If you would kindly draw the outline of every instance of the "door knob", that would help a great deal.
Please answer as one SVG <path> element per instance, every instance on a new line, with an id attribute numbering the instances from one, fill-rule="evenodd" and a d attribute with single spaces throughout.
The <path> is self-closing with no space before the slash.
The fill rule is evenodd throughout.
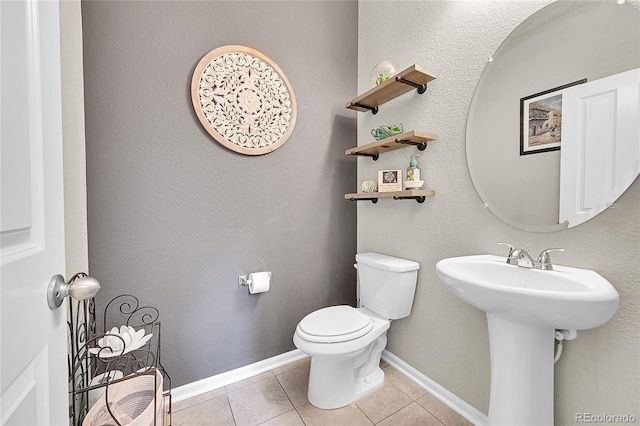
<path id="1" fill-rule="evenodd" d="M 71 278 L 69 282 L 65 282 L 64 277 L 58 273 L 51 278 L 47 291 L 47 298 L 48 304 L 51 309 L 55 309 L 59 308 L 67 295 L 79 301 L 89 299 L 95 296 L 100 288 L 100 284 L 96 279 L 91 277 L 84 273 L 78 273 Z"/>

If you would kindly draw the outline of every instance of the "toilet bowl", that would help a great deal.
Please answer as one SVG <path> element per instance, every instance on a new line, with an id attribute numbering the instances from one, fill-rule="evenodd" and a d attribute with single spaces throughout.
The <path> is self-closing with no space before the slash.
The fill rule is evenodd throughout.
<path id="1" fill-rule="evenodd" d="M 311 361 L 308 392 L 308 399 L 311 404 L 322 409 L 333 409 L 348 405 L 380 388 L 384 381 L 384 374 L 379 365 L 381 354 L 387 343 L 386 334 L 392 320 L 406 317 L 410 314 L 415 292 L 419 266 L 417 262 L 376 253 L 356 254 L 360 287 L 360 296 L 363 307 L 359 308 L 343 305 L 322 308 L 305 316 L 296 327 L 293 340 L 296 347 L 311 356 Z"/>
<path id="2" fill-rule="evenodd" d="M 384 373 L 379 367 L 380 357 L 387 341 L 386 333 L 390 325 L 390 320 L 379 317 L 365 308 L 355 308 L 343 305 L 320 309 L 310 314 L 299 323 L 294 334 L 294 344 L 302 351 L 311 356 L 311 363 L 308 393 L 308 399 L 311 404 L 321 409 L 332 409 L 345 406 L 375 391 L 383 385 Z"/>

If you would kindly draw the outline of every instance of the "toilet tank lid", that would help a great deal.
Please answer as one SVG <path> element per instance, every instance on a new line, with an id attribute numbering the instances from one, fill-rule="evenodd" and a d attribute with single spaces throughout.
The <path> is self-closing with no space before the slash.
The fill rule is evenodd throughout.
<path id="1" fill-rule="evenodd" d="M 416 270 L 420 269 L 420 264 L 417 262 L 373 252 L 368 252 L 364 253 L 360 253 L 356 254 L 356 262 L 360 264 L 364 264 L 379 269 L 394 272 L 404 272 Z"/>

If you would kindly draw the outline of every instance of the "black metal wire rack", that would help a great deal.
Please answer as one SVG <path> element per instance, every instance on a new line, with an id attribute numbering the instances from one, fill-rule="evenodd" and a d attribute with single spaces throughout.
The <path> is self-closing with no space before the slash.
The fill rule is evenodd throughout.
<path id="1" fill-rule="evenodd" d="M 95 391 L 102 395 L 104 408 L 115 425 L 122 426 L 122 418 L 114 411 L 114 406 L 109 399 L 113 393 L 109 391 L 111 386 L 142 376 L 148 377 L 146 382 L 152 387 L 153 421 L 152 425 L 166 426 L 171 424 L 171 379 L 161 363 L 161 327 L 158 310 L 150 306 L 140 306 L 139 300 L 134 296 L 127 294 L 115 297 L 106 305 L 103 315 L 101 333 L 96 332 L 96 308 L 94 299 L 77 302 L 70 299 L 68 326 L 69 351 L 68 360 L 69 382 L 69 425 L 82 426 L 90 410 L 90 394 Z M 131 328 L 146 337 L 135 344 L 124 339 L 121 327 Z M 159 393 L 159 375 L 162 382 L 161 400 L 156 397 Z"/>

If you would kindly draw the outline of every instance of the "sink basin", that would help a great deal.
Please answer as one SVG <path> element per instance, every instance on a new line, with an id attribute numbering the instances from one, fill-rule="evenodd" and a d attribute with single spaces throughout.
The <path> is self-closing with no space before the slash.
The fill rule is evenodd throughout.
<path id="1" fill-rule="evenodd" d="M 505 257 L 490 255 L 479 255 L 450 258 L 439 261 L 436 266 L 438 275 L 445 285 L 456 295 L 470 304 L 484 311 L 515 321 L 533 325 L 547 326 L 556 329 L 583 330 L 597 327 L 607 322 L 618 309 L 619 301 L 618 293 L 608 281 L 594 271 L 570 267 L 555 265 L 552 271 L 525 268 L 507 264 Z"/>
<path id="2" fill-rule="evenodd" d="M 487 313 L 491 361 L 491 384 L 488 422 L 489 426 L 536 426 L 553 424 L 554 352 L 555 329 L 580 330 L 598 327 L 608 321 L 615 313 L 619 304 L 619 295 L 608 281 L 594 271 L 555 265 L 552 271 L 525 268 L 507 264 L 505 256 L 480 255 L 443 259 L 436 264 L 437 274 L 448 289 L 460 298 Z"/>

